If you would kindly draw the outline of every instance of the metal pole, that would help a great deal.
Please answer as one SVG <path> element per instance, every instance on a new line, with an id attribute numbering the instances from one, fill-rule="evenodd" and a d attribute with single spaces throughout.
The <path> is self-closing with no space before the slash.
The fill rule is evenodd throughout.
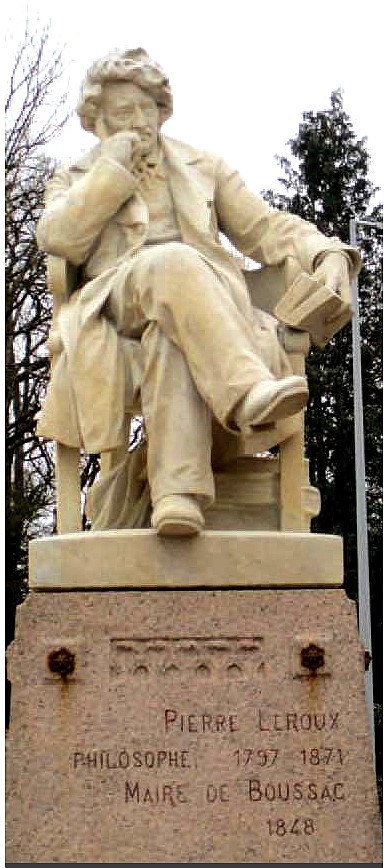
<path id="1" fill-rule="evenodd" d="M 356 487 L 357 535 L 358 585 L 358 608 L 359 630 L 364 649 L 372 656 L 370 593 L 368 547 L 368 537 L 366 503 L 364 432 L 362 386 L 358 283 L 357 276 L 351 281 L 352 298 L 354 313 L 352 321 L 353 382 L 354 392 L 355 467 Z M 372 664 L 370 664 L 365 674 L 365 688 L 373 750 L 375 756 L 375 740 L 374 717 Z M 352 247 L 357 247 L 357 222 L 365 222 L 350 219 L 350 243 Z"/>

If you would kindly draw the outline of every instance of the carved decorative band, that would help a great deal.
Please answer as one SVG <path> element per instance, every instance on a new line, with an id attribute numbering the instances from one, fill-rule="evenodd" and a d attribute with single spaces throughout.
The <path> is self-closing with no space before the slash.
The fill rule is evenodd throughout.
<path id="1" fill-rule="evenodd" d="M 263 640 L 261 636 L 246 636 L 240 637 L 218 636 L 214 637 L 134 637 L 112 638 L 110 644 L 110 670 L 111 678 L 124 680 L 132 677 L 194 675 L 202 677 L 218 676 L 232 678 L 246 678 L 264 673 Z"/>

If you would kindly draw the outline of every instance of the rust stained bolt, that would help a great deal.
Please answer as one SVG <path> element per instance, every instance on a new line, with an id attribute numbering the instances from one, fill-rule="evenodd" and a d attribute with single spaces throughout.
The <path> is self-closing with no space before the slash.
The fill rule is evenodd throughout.
<path id="1" fill-rule="evenodd" d="M 307 669 L 308 669 L 311 675 L 316 675 L 318 669 L 324 666 L 325 662 L 325 653 L 323 649 L 313 643 L 312 643 L 301 650 L 301 665 Z"/>
<path id="2" fill-rule="evenodd" d="M 64 647 L 59 648 L 59 649 L 51 651 L 48 656 L 47 659 L 48 666 L 51 672 L 59 674 L 63 680 L 64 680 L 75 671 L 75 654 Z"/>

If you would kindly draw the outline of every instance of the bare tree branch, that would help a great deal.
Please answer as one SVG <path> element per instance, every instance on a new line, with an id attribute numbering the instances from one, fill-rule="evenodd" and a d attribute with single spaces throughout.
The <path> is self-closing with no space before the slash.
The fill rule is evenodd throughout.
<path id="1" fill-rule="evenodd" d="M 44 346 L 47 336 L 51 313 L 51 300 L 46 287 L 45 258 L 37 249 L 35 234 L 36 224 L 43 208 L 45 187 L 54 167 L 45 149 L 62 128 L 67 118 L 65 111 L 65 96 L 58 93 L 58 85 L 63 69 L 61 51 L 51 51 L 48 26 L 36 34 L 27 21 L 21 43 L 17 46 L 9 78 L 5 103 L 5 280 L 6 364 L 6 483 L 7 534 L 9 550 L 7 585 L 11 609 L 22 599 L 27 587 L 27 548 L 29 538 L 39 532 L 39 525 L 52 511 L 54 488 L 53 451 L 51 445 L 35 437 L 36 418 L 49 375 L 49 360 Z"/>

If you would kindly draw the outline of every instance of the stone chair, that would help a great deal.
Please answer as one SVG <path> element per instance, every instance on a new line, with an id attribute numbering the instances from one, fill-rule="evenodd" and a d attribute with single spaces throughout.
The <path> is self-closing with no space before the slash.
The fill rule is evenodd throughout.
<path id="1" fill-rule="evenodd" d="M 304 411 L 273 425 L 261 427 L 250 436 L 233 436 L 215 422 L 213 432 L 212 465 L 215 479 L 216 501 L 206 512 L 206 528 L 228 530 L 274 530 L 304 532 L 310 531 L 310 520 L 320 512 L 320 496 L 318 490 L 310 486 L 308 463 L 304 454 Z M 61 443 L 56 443 L 56 458 L 57 529 L 59 534 L 81 531 L 80 450 Z M 286 292 L 283 267 L 264 267 L 259 269 L 243 271 L 254 306 L 272 315 Z M 61 257 L 47 256 L 48 285 L 53 297 L 53 322 L 62 305 L 76 286 L 76 270 Z M 279 337 L 288 354 L 294 374 L 305 375 L 305 360 L 310 344 L 309 333 L 282 325 L 279 328 Z M 101 475 L 113 467 L 119 457 L 118 450 L 101 455 Z"/>

